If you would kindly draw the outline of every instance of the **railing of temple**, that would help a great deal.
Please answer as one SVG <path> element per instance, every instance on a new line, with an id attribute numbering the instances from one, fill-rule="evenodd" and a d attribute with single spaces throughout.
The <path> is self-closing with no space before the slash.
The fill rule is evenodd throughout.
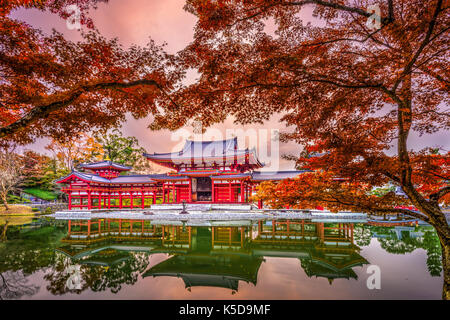
<path id="1" fill-rule="evenodd" d="M 247 232 L 247 228 L 243 227 L 212 227 L 212 247 L 215 248 L 215 246 L 228 247 L 236 247 L 243 248 L 245 241 Z"/>
<path id="2" fill-rule="evenodd" d="M 297 242 L 302 241 L 309 241 L 320 238 L 317 227 L 317 223 L 308 222 L 302 221 L 277 221 L 273 220 L 271 226 L 264 226 L 260 221 L 258 228 L 258 236 L 252 241 L 261 242 L 266 242 L 271 241 L 275 242 L 282 241 L 284 242 L 289 241 L 293 241 Z"/>
<path id="3" fill-rule="evenodd" d="M 139 221 L 127 219 L 122 219 L 115 221 L 101 219 L 96 221 L 89 220 L 85 221 L 73 221 L 69 220 L 69 225 L 68 236 L 61 241 L 66 242 L 75 242 L 81 240 L 91 242 L 101 241 L 109 239 L 116 240 L 122 240 L 126 239 L 131 240 L 147 240 L 162 239 L 161 228 L 160 228 L 145 221 Z"/>
<path id="4" fill-rule="evenodd" d="M 192 227 L 172 226 L 162 226 L 162 246 L 169 246 L 181 248 L 191 248 L 191 243 Z"/>
<path id="5" fill-rule="evenodd" d="M 128 188 L 124 187 L 115 187 L 93 188 L 74 188 L 66 187 L 61 189 L 62 192 L 87 192 L 91 191 L 98 192 L 143 192 L 141 191 L 148 192 L 152 192 L 159 191 L 160 189 L 156 187 L 137 187 L 133 188 L 133 187 Z"/>
<path id="6" fill-rule="evenodd" d="M 322 243 L 327 246 L 335 245 L 338 248 L 353 244 L 353 224 L 338 224 L 338 226 L 325 227 L 323 223 L 299 221 L 277 221 L 273 220 L 271 225 L 263 225 L 263 221 L 260 221 L 258 225 L 258 236 L 251 241 L 256 243 L 281 242 L 286 243 L 293 242 L 297 243 L 302 242 L 309 242 L 312 240 Z"/>

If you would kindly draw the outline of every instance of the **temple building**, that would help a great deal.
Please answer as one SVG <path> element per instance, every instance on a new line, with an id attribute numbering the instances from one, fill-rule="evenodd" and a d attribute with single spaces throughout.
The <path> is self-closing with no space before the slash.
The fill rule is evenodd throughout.
<path id="1" fill-rule="evenodd" d="M 123 209 L 144 208 L 157 203 L 167 204 L 172 203 L 222 203 L 245 204 L 250 202 L 250 197 L 259 183 L 270 180 L 280 180 L 294 177 L 306 171 L 255 171 L 265 166 L 258 160 L 255 149 L 238 149 L 237 137 L 220 141 L 195 141 L 187 140 L 181 151 L 169 153 L 143 154 L 150 161 L 170 169 L 172 171 L 164 174 L 130 175 L 125 173 L 133 168 L 107 161 L 79 165 L 79 169 L 85 171 L 73 171 L 68 175 L 57 181 L 57 183 L 66 184 L 62 191 L 68 194 L 69 209 Z"/>

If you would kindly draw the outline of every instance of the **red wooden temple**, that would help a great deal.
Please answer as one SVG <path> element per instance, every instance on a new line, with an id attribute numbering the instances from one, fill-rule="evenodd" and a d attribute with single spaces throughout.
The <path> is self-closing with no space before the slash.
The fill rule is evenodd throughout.
<path id="1" fill-rule="evenodd" d="M 249 203 L 256 186 L 263 181 L 272 180 L 280 180 L 294 177 L 306 171 L 278 171 L 274 172 L 256 171 L 264 166 L 258 159 L 254 149 L 238 149 L 237 138 L 218 141 L 195 141 L 187 140 L 182 150 L 178 152 L 166 153 L 143 154 L 148 160 L 171 169 L 171 172 L 163 174 L 137 175 L 129 175 L 123 174 L 133 168 L 107 161 L 79 165 L 83 171 L 73 171 L 68 175 L 56 182 L 68 185 L 61 190 L 68 194 L 69 210 L 76 209 L 103 209 L 144 208 L 157 203 L 232 203 L 236 204 Z"/>

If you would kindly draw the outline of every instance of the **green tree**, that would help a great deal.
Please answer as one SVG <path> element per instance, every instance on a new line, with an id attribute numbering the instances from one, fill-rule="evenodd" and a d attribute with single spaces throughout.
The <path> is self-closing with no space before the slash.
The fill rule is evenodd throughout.
<path id="1" fill-rule="evenodd" d="M 109 160 L 124 165 L 133 167 L 134 171 L 143 172 L 150 172 L 154 171 L 152 165 L 143 156 L 145 149 L 140 146 L 136 137 L 124 137 L 118 129 L 113 129 L 111 133 L 98 134 L 95 139 L 103 148 L 104 152 L 103 156 L 103 160 Z"/>

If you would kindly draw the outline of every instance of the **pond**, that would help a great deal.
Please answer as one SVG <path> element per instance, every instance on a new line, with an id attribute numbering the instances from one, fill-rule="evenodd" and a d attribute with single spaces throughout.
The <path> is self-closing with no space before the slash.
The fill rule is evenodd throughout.
<path id="1" fill-rule="evenodd" d="M 443 279 L 439 241 L 432 227 L 416 225 L 384 227 L 362 223 L 330 223 L 304 220 L 216 221 L 189 225 L 179 222 L 115 219 L 71 220 L 56 220 L 49 218 L 40 218 L 23 225 L 10 225 L 0 246 L 0 298 L 5 299 L 441 299 Z"/>

